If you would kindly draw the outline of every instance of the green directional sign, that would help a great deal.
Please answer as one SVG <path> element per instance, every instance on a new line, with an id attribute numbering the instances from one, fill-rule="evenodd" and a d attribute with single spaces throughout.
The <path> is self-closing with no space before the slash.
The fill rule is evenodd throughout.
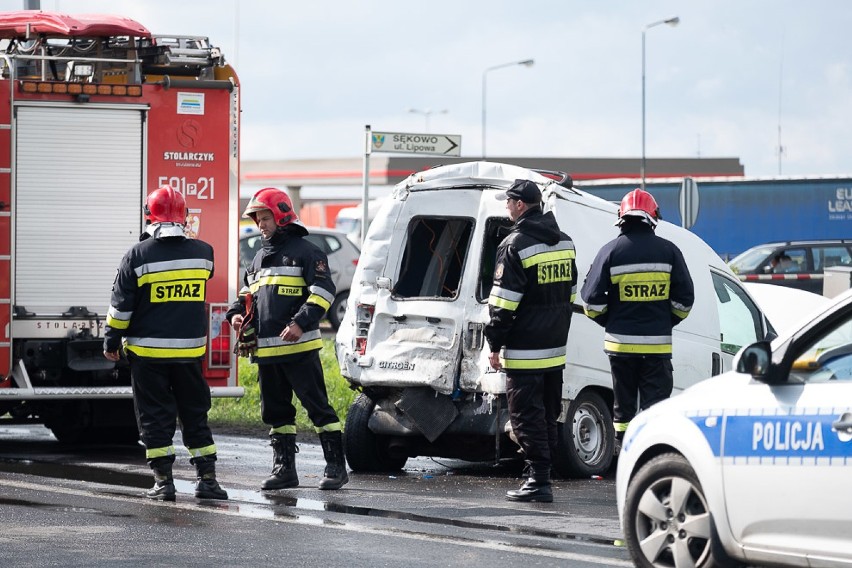
<path id="1" fill-rule="evenodd" d="M 371 151 L 375 152 L 451 156 L 460 156 L 461 135 L 433 134 L 409 133 L 379 132 L 373 131 L 371 135 Z"/>

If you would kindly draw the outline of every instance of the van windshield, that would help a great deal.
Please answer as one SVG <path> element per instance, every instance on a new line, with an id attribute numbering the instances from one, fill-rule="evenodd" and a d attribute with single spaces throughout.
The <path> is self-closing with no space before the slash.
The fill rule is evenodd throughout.
<path id="1" fill-rule="evenodd" d="M 473 220 L 468 218 L 451 218 L 415 217 L 410 221 L 407 232 L 407 239 L 400 269 L 399 278 L 393 292 L 396 298 L 416 298 L 431 297 L 455 299 L 458 294 L 473 227 Z"/>

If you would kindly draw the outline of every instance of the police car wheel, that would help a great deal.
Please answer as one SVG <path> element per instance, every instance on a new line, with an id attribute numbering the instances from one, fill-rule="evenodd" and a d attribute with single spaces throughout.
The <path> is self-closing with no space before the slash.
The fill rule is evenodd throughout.
<path id="1" fill-rule="evenodd" d="M 558 425 L 558 435 L 557 454 L 552 458 L 553 466 L 558 474 L 565 477 L 587 478 L 593 475 L 602 475 L 610 468 L 614 454 L 614 432 L 609 404 L 596 392 L 586 389 L 570 402 L 565 423 Z"/>
<path id="2" fill-rule="evenodd" d="M 624 530 L 627 547 L 636 566 L 650 568 L 693 566 L 697 568 L 709 568 L 722 565 L 717 558 L 713 523 L 701 485 L 689 462 L 681 454 L 667 453 L 655 457 L 641 467 L 629 483 L 624 508 Z"/>
<path id="3" fill-rule="evenodd" d="M 390 454 L 388 437 L 375 434 L 368 427 L 369 419 L 376 404 L 366 395 L 362 393 L 356 397 L 347 414 L 344 431 L 344 451 L 347 463 L 353 471 L 368 472 L 389 472 L 401 470 L 407 461 L 407 457 Z"/>

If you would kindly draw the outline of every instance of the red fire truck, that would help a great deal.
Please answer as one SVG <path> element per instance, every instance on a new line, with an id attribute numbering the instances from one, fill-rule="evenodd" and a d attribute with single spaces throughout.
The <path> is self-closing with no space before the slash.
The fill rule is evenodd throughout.
<path id="1" fill-rule="evenodd" d="M 189 211 L 187 232 L 212 244 L 215 250 L 215 273 L 207 288 L 209 335 L 204 371 L 214 396 L 241 396 L 225 311 L 236 296 L 238 262 L 239 84 L 236 74 L 205 36 L 156 36 L 134 20 L 109 15 L 73 15 L 29 10 L 0 13 L 0 421 L 43 423 L 63 442 L 131 442 L 137 440 L 128 366 L 107 361 L 102 355 L 102 334 L 116 268 L 127 249 L 138 240 L 144 225 L 143 204 L 148 193 L 166 183 L 184 193 Z"/>

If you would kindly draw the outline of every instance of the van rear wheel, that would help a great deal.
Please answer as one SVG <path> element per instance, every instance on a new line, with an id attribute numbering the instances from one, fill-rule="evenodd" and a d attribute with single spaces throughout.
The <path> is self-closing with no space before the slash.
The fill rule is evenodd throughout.
<path id="1" fill-rule="evenodd" d="M 405 456 L 392 455 L 389 451 L 389 437 L 377 435 L 368 428 L 369 419 L 375 407 L 375 402 L 362 392 L 357 397 L 350 408 L 346 419 L 344 433 L 344 450 L 347 462 L 353 471 L 368 472 L 379 472 L 398 471 L 404 466 L 407 460 Z"/>
<path id="2" fill-rule="evenodd" d="M 570 402 L 565 423 L 559 425 L 558 431 L 559 437 L 556 455 L 553 459 L 553 465 L 559 475 L 579 478 L 603 474 L 610 468 L 614 454 L 614 430 L 609 406 L 600 394 L 586 389 Z"/>
<path id="3" fill-rule="evenodd" d="M 337 330 L 340 326 L 346 311 L 349 294 L 347 291 L 336 296 L 327 313 L 327 317 L 333 329 Z"/>

